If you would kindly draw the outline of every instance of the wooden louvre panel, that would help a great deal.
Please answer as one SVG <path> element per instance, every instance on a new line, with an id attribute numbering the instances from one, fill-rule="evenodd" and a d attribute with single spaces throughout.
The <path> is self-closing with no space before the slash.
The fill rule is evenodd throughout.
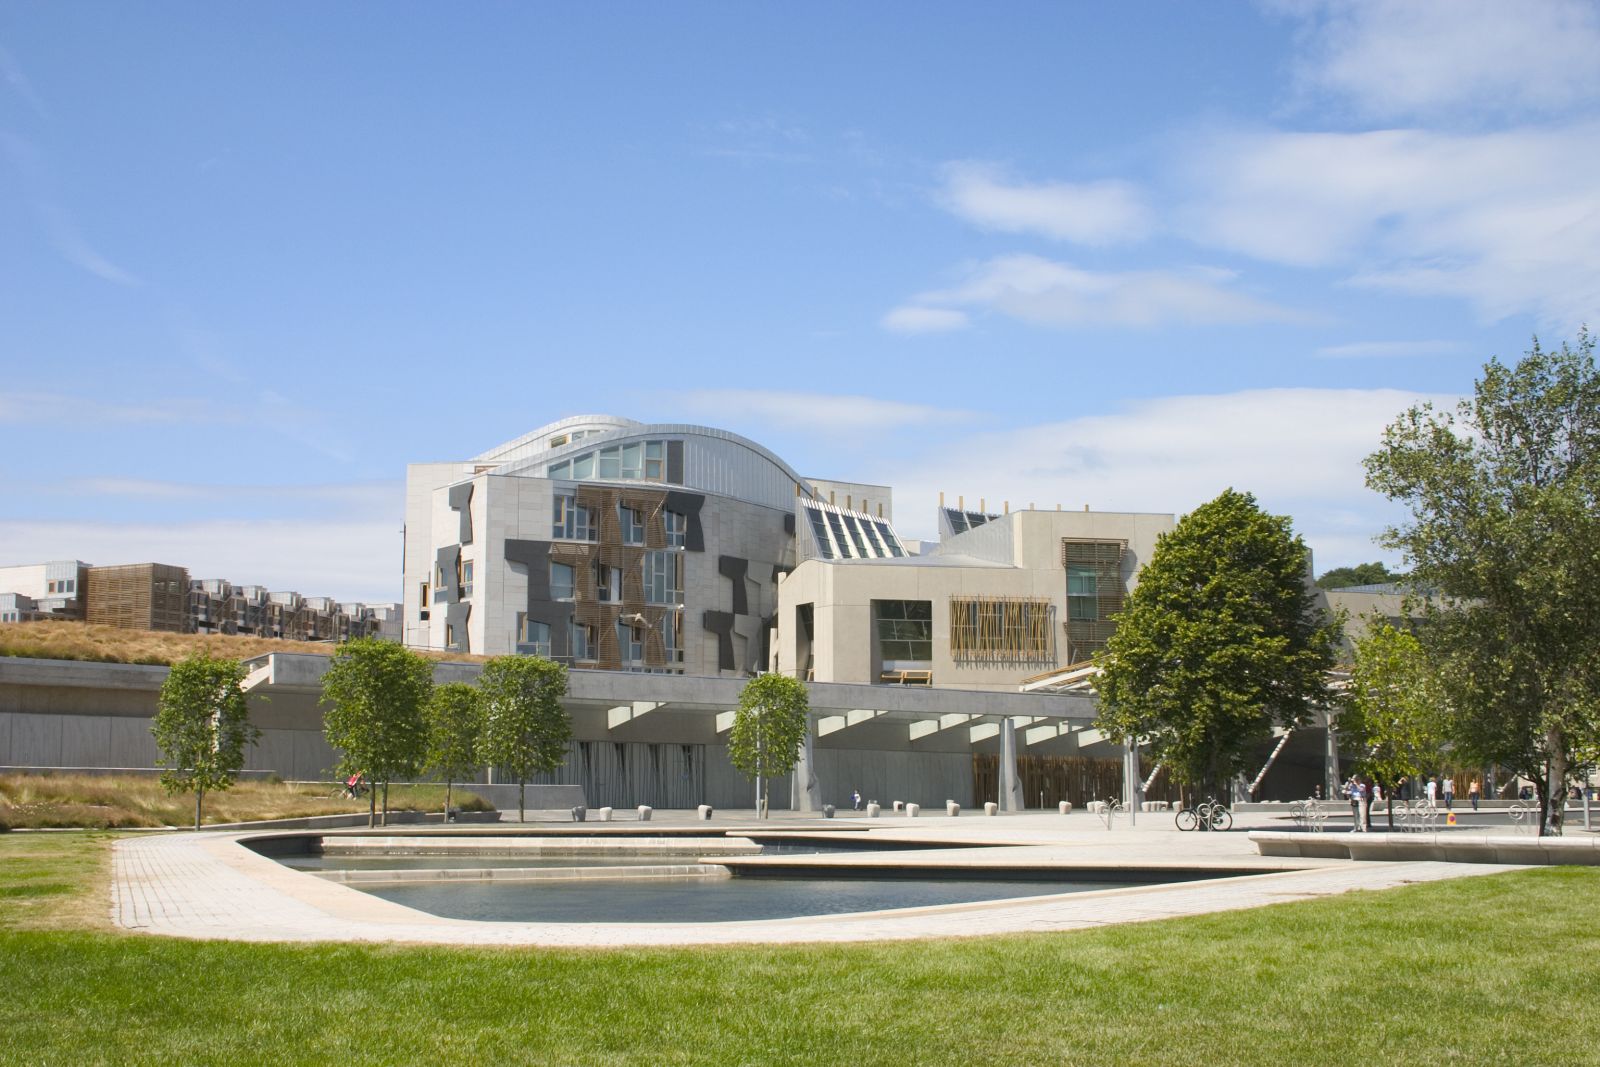
<path id="1" fill-rule="evenodd" d="M 1055 662 L 1053 606 L 1049 599 L 993 596 L 952 597 L 950 601 L 950 637 L 952 657 L 956 659 L 996 662 Z"/>
<path id="2" fill-rule="evenodd" d="M 1062 538 L 1062 565 L 1069 573 L 1068 618 L 1064 623 L 1068 644 L 1067 662 L 1081 662 L 1089 659 L 1106 644 L 1116 627 L 1113 619 L 1123 608 L 1125 594 L 1121 571 L 1127 548 L 1126 540 L 1111 541 L 1090 539 Z M 1092 572 L 1095 580 L 1095 615 L 1093 619 L 1075 618 L 1072 609 L 1071 572 L 1086 568 Z"/>

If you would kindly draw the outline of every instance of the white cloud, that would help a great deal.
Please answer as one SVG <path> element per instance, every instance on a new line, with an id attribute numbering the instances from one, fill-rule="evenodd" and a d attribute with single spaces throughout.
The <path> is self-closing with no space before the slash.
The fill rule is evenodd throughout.
<path id="1" fill-rule="evenodd" d="M 822 431 L 855 431 L 883 430 L 930 424 L 944 424 L 973 417 L 971 413 L 926 405 L 854 395 L 838 395 L 769 390 L 718 389 L 690 391 L 675 395 L 679 409 L 717 420 L 720 426 L 733 422 L 744 424 L 756 423 L 784 429 L 801 428 Z"/>
<path id="2" fill-rule="evenodd" d="M 1305 20 L 1302 42 L 1306 50 L 1296 73 L 1302 86 L 1348 99 L 1363 113 L 1380 118 L 1434 115 L 1468 109 L 1481 113 L 1528 111 L 1551 113 L 1592 99 L 1600 90 L 1600 9 L 1585 0 L 1540 0 L 1526 3 L 1501 0 L 1331 0 L 1287 7 Z"/>
<path id="3" fill-rule="evenodd" d="M 911 305 L 904 305 L 891 310 L 881 318 L 880 325 L 891 332 L 907 334 L 919 334 L 949 332 L 965 328 L 970 324 L 969 317 L 962 311 L 946 308 L 936 308 Z"/>
<path id="4" fill-rule="evenodd" d="M 1316 350 L 1316 355 L 1323 358 L 1397 358 L 1448 354 L 1461 351 L 1463 346 L 1458 342 L 1443 340 L 1407 340 L 1355 342 L 1321 347 Z"/>
<path id="5" fill-rule="evenodd" d="M 207 500 L 214 508 L 264 505 L 280 512 L 285 506 L 299 505 L 327 510 L 330 506 L 348 513 L 370 514 L 386 510 L 397 511 L 404 492 L 402 483 L 381 481 L 298 485 L 219 485 L 130 478 L 86 478 L 68 482 L 63 489 L 76 496 L 92 495 L 151 501 L 176 500 Z"/>
<path id="6" fill-rule="evenodd" d="M 387 602 L 400 598 L 400 521 L 288 521 L 252 519 L 174 523 L 115 523 L 44 521 L 7 522 L 0 527 L 0 561 L 23 562 L 76 558 L 102 565 L 158 561 L 185 567 L 194 578 L 223 578 L 242 584 L 253 584 L 352 601 Z"/>
<path id="7" fill-rule="evenodd" d="M 943 168 L 944 184 L 938 195 L 941 203 L 955 215 L 983 229 L 1012 233 L 1036 233 L 1056 239 L 1091 245 L 1102 245 L 1141 238 L 1152 229 L 1152 217 L 1136 188 L 1126 181 L 1108 180 L 1077 184 L 1061 182 L 1029 183 L 1009 181 L 998 167 L 980 162 L 954 162 Z"/>
<path id="8" fill-rule="evenodd" d="M 161 401 L 149 403 L 109 403 L 82 397 L 51 393 L 21 392 L 0 392 L 0 424 L 27 424 L 44 425 L 64 422 L 81 426 L 108 423 L 173 423 L 190 420 L 190 416 L 180 401 Z"/>
<path id="9" fill-rule="evenodd" d="M 983 308 L 1032 324 L 1055 327 L 1097 326 L 1153 327 L 1171 323 L 1198 325 L 1205 324 L 1303 320 L 1304 316 L 1229 287 L 1235 278 L 1231 272 L 1209 268 L 1116 272 L 1092 271 L 1033 255 L 1020 254 L 998 257 L 976 265 L 963 283 L 949 289 L 919 294 L 909 305 L 924 308 Z"/>
<path id="10" fill-rule="evenodd" d="M 1287 265 L 1347 267 L 1355 284 L 1421 295 L 1458 297 L 1470 301 L 1488 321 L 1527 311 L 1544 323 L 1569 330 L 1593 315 L 1600 298 L 1600 121 L 1458 136 L 1415 129 L 1357 133 L 1241 133 L 1217 135 L 1190 156 L 1187 168 L 1194 194 L 1182 212 L 1187 235 L 1200 242 Z"/>
<path id="11" fill-rule="evenodd" d="M 909 536 L 932 536 L 934 507 L 939 493 L 986 499 L 994 511 L 1003 500 L 1016 509 L 1031 503 L 1052 510 L 1058 503 L 1071 510 L 1185 512 L 1229 487 L 1254 493 L 1269 511 L 1291 515 L 1318 555 L 1318 568 L 1380 557 L 1370 538 L 1396 517 L 1387 502 L 1365 488 L 1361 459 L 1378 447 L 1383 429 L 1410 405 L 1426 398 L 1449 407 L 1455 397 L 1425 397 L 1398 390 L 1344 390 L 1296 388 L 1160 398 L 1133 403 L 1118 413 L 1079 418 L 996 433 L 945 434 L 943 447 L 897 469 L 866 470 L 861 477 L 894 482 L 897 526 Z"/>

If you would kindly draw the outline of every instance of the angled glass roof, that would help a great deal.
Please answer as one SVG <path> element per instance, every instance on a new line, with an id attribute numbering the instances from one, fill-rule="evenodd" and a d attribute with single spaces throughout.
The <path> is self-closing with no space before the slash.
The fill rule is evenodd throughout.
<path id="1" fill-rule="evenodd" d="M 824 559 L 877 559 L 905 557 L 908 553 L 890 523 L 862 512 L 846 510 L 817 500 L 803 499 L 798 502 L 809 524 L 816 557 Z"/>
<path id="2" fill-rule="evenodd" d="M 959 534 L 985 524 L 990 521 L 1002 517 L 997 514 L 967 511 L 959 509 L 946 507 L 941 509 L 943 518 L 951 534 Z"/>

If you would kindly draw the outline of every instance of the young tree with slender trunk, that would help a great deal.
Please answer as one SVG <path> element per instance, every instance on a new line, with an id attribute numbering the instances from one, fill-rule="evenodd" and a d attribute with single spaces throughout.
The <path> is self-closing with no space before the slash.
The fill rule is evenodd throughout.
<path id="1" fill-rule="evenodd" d="M 450 815 L 453 781 L 470 779 L 482 765 L 477 755 L 483 727 L 483 715 L 481 695 L 478 689 L 466 683 L 453 682 L 435 687 L 427 706 L 428 742 L 425 769 L 444 778 L 446 786 L 444 817 L 448 822 Z"/>
<path id="2" fill-rule="evenodd" d="M 743 687 L 729 738 L 729 759 L 734 767 L 755 781 L 758 817 L 769 817 L 769 787 L 772 778 L 791 772 L 798 761 L 800 748 L 808 728 L 809 696 L 803 683 L 788 676 L 770 673 L 754 677 Z"/>
<path id="3" fill-rule="evenodd" d="M 323 681 L 322 702 L 330 706 L 325 716 L 325 734 L 331 746 L 341 751 L 340 774 L 364 774 L 374 787 L 369 800 L 369 825 L 376 824 L 377 786 L 383 784 L 383 823 L 387 823 L 387 795 L 389 782 L 416 777 L 425 755 L 428 737 L 424 709 L 431 694 L 433 668 L 431 662 L 397 643 L 373 638 L 364 638 L 345 642 L 335 654 Z"/>
<path id="4" fill-rule="evenodd" d="M 1541 806 L 1541 832 L 1561 832 L 1567 783 L 1575 760 L 1600 734 L 1600 527 L 1600 378 L 1594 363 L 1595 339 L 1583 330 L 1575 347 L 1547 353 L 1537 344 L 1513 367 L 1490 360 L 1470 397 L 1446 412 L 1425 403 L 1412 408 L 1386 429 L 1382 447 L 1366 459 L 1367 485 L 1409 509 L 1410 521 L 1386 530 L 1382 542 L 1407 554 L 1417 588 L 1432 593 L 1423 606 L 1427 624 L 1417 630 L 1449 701 L 1448 733 L 1462 755 L 1482 763 L 1498 763 L 1535 782 Z"/>
<path id="5" fill-rule="evenodd" d="M 261 732 L 249 723 L 247 699 L 241 687 L 247 671 L 237 659 L 213 659 L 204 650 L 172 666 L 161 688 L 152 731 L 167 770 L 159 778 L 168 794 L 192 790 L 195 794 L 195 830 L 201 829 L 204 793 L 229 789 L 245 762 L 245 746 L 257 743 Z"/>
<path id="6" fill-rule="evenodd" d="M 1273 725 L 1299 725 L 1329 699 L 1326 678 L 1340 625 L 1319 611 L 1308 583 L 1309 552 L 1286 518 L 1264 513 L 1251 495 L 1229 489 L 1184 517 L 1171 532 L 1160 537 L 1105 649 L 1094 659 L 1102 671 L 1096 683 L 1100 704 L 1097 726 L 1118 742 L 1143 738 L 1179 780 L 1198 786 L 1202 796 L 1219 796 L 1225 783 L 1244 770 L 1250 754 L 1271 739 Z"/>
<path id="7" fill-rule="evenodd" d="M 572 737 L 571 720 L 561 701 L 569 688 L 566 667 L 541 657 L 512 655 L 493 658 L 485 666 L 479 684 L 484 713 L 484 723 L 479 748 L 479 761 L 485 765 L 509 772 L 517 779 L 519 821 L 525 820 L 525 782 L 535 774 L 555 772 L 563 763 Z"/>
<path id="8" fill-rule="evenodd" d="M 1416 781 L 1425 770 L 1439 766 L 1444 746 L 1443 727 L 1446 715 L 1443 698 L 1417 636 L 1383 622 L 1375 622 L 1355 644 L 1355 656 L 1338 723 L 1341 739 L 1365 752 L 1358 762 L 1361 768 L 1382 784 L 1392 796 L 1388 811 L 1389 826 L 1393 829 L 1393 785 L 1402 777 Z"/>

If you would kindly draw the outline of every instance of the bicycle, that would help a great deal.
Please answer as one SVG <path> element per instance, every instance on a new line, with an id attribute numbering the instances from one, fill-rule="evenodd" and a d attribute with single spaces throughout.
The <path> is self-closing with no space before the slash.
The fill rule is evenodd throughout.
<path id="1" fill-rule="evenodd" d="M 1213 799 L 1201 802 L 1191 807 L 1181 807 L 1175 816 L 1175 824 L 1180 831 L 1204 830 L 1213 831 L 1224 831 L 1230 829 L 1233 821 L 1230 810 L 1220 802 Z"/>

